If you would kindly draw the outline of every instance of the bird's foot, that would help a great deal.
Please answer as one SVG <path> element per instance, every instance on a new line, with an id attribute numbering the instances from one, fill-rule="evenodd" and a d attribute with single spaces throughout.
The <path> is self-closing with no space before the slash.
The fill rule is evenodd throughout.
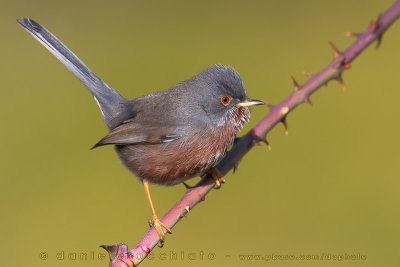
<path id="1" fill-rule="evenodd" d="M 170 234 L 172 233 L 168 226 L 159 219 L 157 215 L 154 215 L 152 219 L 149 223 L 149 225 L 154 227 L 156 230 L 160 238 L 160 247 L 163 247 L 165 240 L 165 236 L 164 229 Z"/>
<path id="2" fill-rule="evenodd" d="M 212 167 L 204 174 L 207 175 L 211 175 L 211 176 L 215 183 L 215 189 L 220 189 L 222 184 L 226 182 L 225 178 L 223 176 L 216 168 Z"/>

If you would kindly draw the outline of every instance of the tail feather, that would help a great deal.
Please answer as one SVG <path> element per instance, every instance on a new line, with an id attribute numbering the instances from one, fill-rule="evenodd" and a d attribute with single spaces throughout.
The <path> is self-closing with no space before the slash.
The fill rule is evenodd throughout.
<path id="1" fill-rule="evenodd" d="M 132 111 L 127 100 L 117 92 L 105 83 L 90 70 L 78 57 L 53 35 L 38 23 L 31 19 L 24 18 L 23 20 L 16 20 L 41 43 L 67 67 L 70 71 L 74 73 L 77 77 L 90 91 L 94 97 L 101 111 L 103 118 L 109 129 L 113 129 L 125 120 L 133 116 Z"/>

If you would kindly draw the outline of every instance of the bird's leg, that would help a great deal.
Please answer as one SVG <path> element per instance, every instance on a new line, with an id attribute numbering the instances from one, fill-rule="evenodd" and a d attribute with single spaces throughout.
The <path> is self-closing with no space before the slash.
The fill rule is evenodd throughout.
<path id="1" fill-rule="evenodd" d="M 213 167 L 206 171 L 207 172 L 203 175 L 211 175 L 211 176 L 215 183 L 216 184 L 215 189 L 220 189 L 221 185 L 222 184 L 226 182 L 226 181 L 222 174 L 214 167 Z"/>
<path id="2" fill-rule="evenodd" d="M 165 236 L 164 229 L 168 232 L 166 233 L 171 233 L 171 231 L 165 223 L 161 222 L 155 211 L 152 201 L 147 180 L 143 180 L 143 182 L 148 200 L 149 201 L 153 216 L 153 225 L 157 232 L 160 238 L 160 246 L 162 247 L 164 242 Z"/>

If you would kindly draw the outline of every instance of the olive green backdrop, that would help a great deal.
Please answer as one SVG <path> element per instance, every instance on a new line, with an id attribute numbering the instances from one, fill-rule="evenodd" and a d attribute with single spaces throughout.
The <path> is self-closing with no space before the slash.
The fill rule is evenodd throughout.
<path id="1" fill-rule="evenodd" d="M 0 176 L 0 262 L 5 266 L 107 266 L 109 259 L 99 259 L 103 252 L 99 245 L 125 242 L 132 248 L 148 229 L 147 220 L 152 216 L 142 186 L 119 162 L 112 147 L 89 150 L 107 131 L 95 102 L 85 87 L 53 56 L 17 24 L 16 18 L 31 17 L 49 29 L 80 57 L 96 74 L 126 97 L 135 97 L 168 87 L 190 77 L 211 64 L 218 63 L 234 66 L 241 74 L 250 97 L 276 103 L 284 99 L 292 90 L 291 74 L 295 75 L 300 83 L 306 81 L 301 71 L 317 72 L 329 62 L 333 55 L 327 41 L 332 41 L 340 48 L 346 48 L 354 39 L 343 36 L 346 31 L 364 31 L 371 20 L 391 5 L 393 1 L 148 1 L 2 1 L 0 15 L 0 72 L 1 82 L 0 113 L 1 123 Z M 227 175 L 227 182 L 221 190 L 212 192 L 173 229 L 173 234 L 167 236 L 165 248 L 155 248 L 152 260 L 147 260 L 143 266 L 261 266 L 398 266 L 400 233 L 399 117 L 400 79 L 400 23 L 396 22 L 385 35 L 380 49 L 368 48 L 343 75 L 349 91 L 343 94 L 338 83 L 332 82 L 312 96 L 315 108 L 303 104 L 288 117 L 290 132 L 287 138 L 280 124 L 268 135 L 273 151 L 267 151 L 265 145 L 255 148 L 244 158 L 237 173 Z M 151 190 L 158 214 L 162 215 L 184 194 L 184 186 L 172 187 L 151 186 Z M 251 121 L 244 131 L 248 130 L 269 111 L 266 107 L 253 108 Z M 339 261 L 335 256 L 347 254 L 365 258 Z M 272 255 L 295 255 L 298 259 L 268 259 Z M 324 254 L 332 259 L 313 260 L 306 257 Z M 239 255 L 259 255 L 263 258 L 240 260 Z M 87 259 L 81 258 L 83 252 L 87 254 Z"/>

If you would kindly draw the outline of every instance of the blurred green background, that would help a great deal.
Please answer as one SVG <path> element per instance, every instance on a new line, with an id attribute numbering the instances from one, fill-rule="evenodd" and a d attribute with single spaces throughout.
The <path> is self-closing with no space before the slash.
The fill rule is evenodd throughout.
<path id="1" fill-rule="evenodd" d="M 151 215 L 142 185 L 119 162 L 112 147 L 89 150 L 107 131 L 96 105 L 86 88 L 52 55 L 17 24 L 16 18 L 31 17 L 46 27 L 79 56 L 96 74 L 126 97 L 135 97 L 168 87 L 190 77 L 215 62 L 232 66 L 240 72 L 250 97 L 278 103 L 292 91 L 291 74 L 300 82 L 306 81 L 301 71 L 316 72 L 330 62 L 333 55 L 327 41 L 332 41 L 342 50 L 354 40 L 343 35 L 347 31 L 364 31 L 370 21 L 392 4 L 393 0 L 377 1 L 128 1 L 11 1 L 3 0 L 0 12 L 1 50 L 1 86 L 0 109 L 1 122 L 0 235 L 1 261 L 3 265 L 56 266 L 107 266 L 108 260 L 98 260 L 97 255 L 104 252 L 98 245 L 125 242 L 132 248 L 148 229 L 147 221 Z M 400 217 L 399 213 L 400 195 L 399 117 L 398 101 L 400 94 L 400 22 L 396 22 L 385 35 L 380 50 L 368 48 L 343 75 L 349 92 L 343 94 L 338 83 L 332 82 L 312 96 L 315 108 L 303 104 L 289 116 L 289 137 L 284 135 L 283 127 L 279 125 L 268 135 L 273 149 L 268 152 L 265 146 L 256 147 L 244 158 L 237 173 L 228 175 L 222 190 L 214 191 L 173 229 L 173 235 L 167 235 L 165 248 L 154 250 L 154 259 L 145 261 L 142 266 L 254 266 L 273 264 L 280 266 L 399 266 Z M 359 254 L 366 256 L 366 260 L 270 260 L 240 260 L 238 255 L 329 255 Z M 151 186 L 156 209 L 161 216 L 184 194 L 184 186 L 172 187 Z M 242 134 L 269 112 L 266 107 L 253 108 L 251 121 Z M 64 251 L 64 260 L 56 260 L 56 254 Z M 77 260 L 68 259 L 69 253 L 77 253 Z M 79 259 L 80 253 L 88 253 L 88 260 Z M 170 252 L 178 254 L 177 260 L 170 260 Z M 47 253 L 48 259 L 40 259 L 40 252 Z M 190 253 L 197 258 L 187 259 Z"/>

